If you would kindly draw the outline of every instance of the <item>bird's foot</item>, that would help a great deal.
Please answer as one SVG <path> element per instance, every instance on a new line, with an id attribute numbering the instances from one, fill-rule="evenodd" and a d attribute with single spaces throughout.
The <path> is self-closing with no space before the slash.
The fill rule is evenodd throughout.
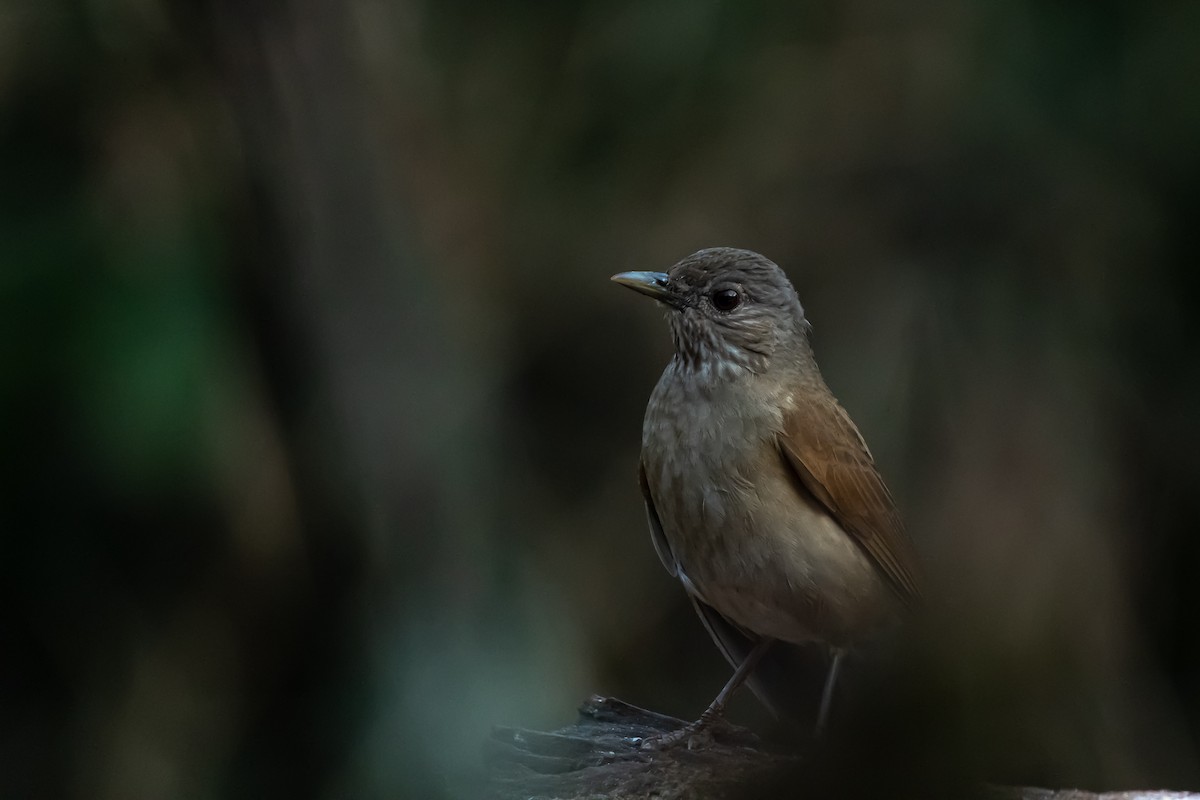
<path id="1" fill-rule="evenodd" d="M 659 751 L 683 745 L 690 751 L 701 750 L 712 746 L 720 734 L 733 732 L 735 728 L 722 717 L 704 715 L 697 720 L 675 730 L 643 739 L 639 745 L 640 750 Z"/>
<path id="2" fill-rule="evenodd" d="M 711 734 L 699 720 L 688 724 L 678 729 L 643 739 L 640 743 L 639 748 L 644 751 L 658 751 L 667 750 L 685 744 L 688 750 L 697 750 L 711 745 L 713 741 Z"/>

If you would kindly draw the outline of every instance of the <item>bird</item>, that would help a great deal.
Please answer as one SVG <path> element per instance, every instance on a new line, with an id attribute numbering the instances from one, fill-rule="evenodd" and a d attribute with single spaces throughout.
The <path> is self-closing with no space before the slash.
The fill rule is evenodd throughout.
<path id="1" fill-rule="evenodd" d="M 827 726 L 834 688 L 844 656 L 857 643 L 901 619 L 919 600 L 922 592 L 916 555 L 891 496 L 856 425 L 825 383 L 810 344 L 811 325 L 787 275 L 777 264 L 753 250 L 714 246 L 691 254 L 664 272 L 622 271 L 610 280 L 656 300 L 665 308 L 675 351 L 651 394 L 645 413 L 638 475 L 653 545 L 666 570 L 681 583 L 706 629 L 735 672 L 701 717 L 666 741 L 702 734 L 723 718 L 726 703 L 777 643 L 824 646 L 831 655 L 815 719 L 818 734 Z M 773 712 L 779 708 L 767 690 L 752 681 L 750 686 Z"/>

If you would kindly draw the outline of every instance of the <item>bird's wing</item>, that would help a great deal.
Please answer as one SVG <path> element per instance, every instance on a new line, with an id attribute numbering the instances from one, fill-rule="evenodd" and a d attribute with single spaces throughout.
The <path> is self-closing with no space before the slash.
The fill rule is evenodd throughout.
<path id="1" fill-rule="evenodd" d="M 845 410 L 829 395 L 806 401 L 802 400 L 784 417 L 784 430 L 778 442 L 786 461 L 804 486 L 876 563 L 903 602 L 909 604 L 920 597 L 915 555 L 888 490 L 877 471 L 872 457 L 861 435 Z"/>
<path id="2" fill-rule="evenodd" d="M 646 475 L 644 463 L 640 462 L 638 473 L 640 487 L 643 495 L 648 523 L 654 548 L 666 570 L 674 577 L 679 577 L 679 571 L 677 562 L 664 533 L 662 525 L 654 504 Z"/>

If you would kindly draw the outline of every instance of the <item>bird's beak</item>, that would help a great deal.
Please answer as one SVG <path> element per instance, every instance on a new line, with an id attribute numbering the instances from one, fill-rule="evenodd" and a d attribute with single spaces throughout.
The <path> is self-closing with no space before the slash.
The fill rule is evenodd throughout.
<path id="1" fill-rule="evenodd" d="M 678 306 L 676 295 L 670 291 L 669 277 L 666 273 L 656 272 L 630 271 L 617 274 L 611 277 L 612 281 L 646 295 L 671 306 Z"/>

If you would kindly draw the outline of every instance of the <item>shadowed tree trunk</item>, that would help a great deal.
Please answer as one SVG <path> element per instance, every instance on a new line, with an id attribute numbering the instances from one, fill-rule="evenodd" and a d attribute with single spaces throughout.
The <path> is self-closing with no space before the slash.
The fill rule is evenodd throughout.
<path id="1" fill-rule="evenodd" d="M 441 404 L 456 376 L 439 313 L 445 304 L 406 240 L 404 212 L 371 166 L 379 162 L 348 6 L 314 1 L 179 0 L 175 7 L 188 31 L 197 31 L 232 116 L 241 150 L 242 197 L 235 229 L 236 284 L 275 414 L 281 423 L 306 548 L 305 581 L 294 616 L 302 621 L 254 675 L 255 723 L 240 754 L 243 774 L 252 786 L 267 781 L 281 793 L 302 796 L 336 779 L 371 716 L 364 704 L 374 675 L 347 673 L 368 668 L 371 630 L 364 623 L 363 600 L 378 609 L 414 608 L 436 580 L 440 520 L 445 517 L 445 462 L 452 454 L 455 407 Z M 400 738 L 395 747 L 407 787 L 420 796 L 435 797 L 443 790 L 419 755 Z M 290 728 L 299 734 L 281 739 L 272 733 Z M 255 630 L 243 631 L 252 652 Z"/>

